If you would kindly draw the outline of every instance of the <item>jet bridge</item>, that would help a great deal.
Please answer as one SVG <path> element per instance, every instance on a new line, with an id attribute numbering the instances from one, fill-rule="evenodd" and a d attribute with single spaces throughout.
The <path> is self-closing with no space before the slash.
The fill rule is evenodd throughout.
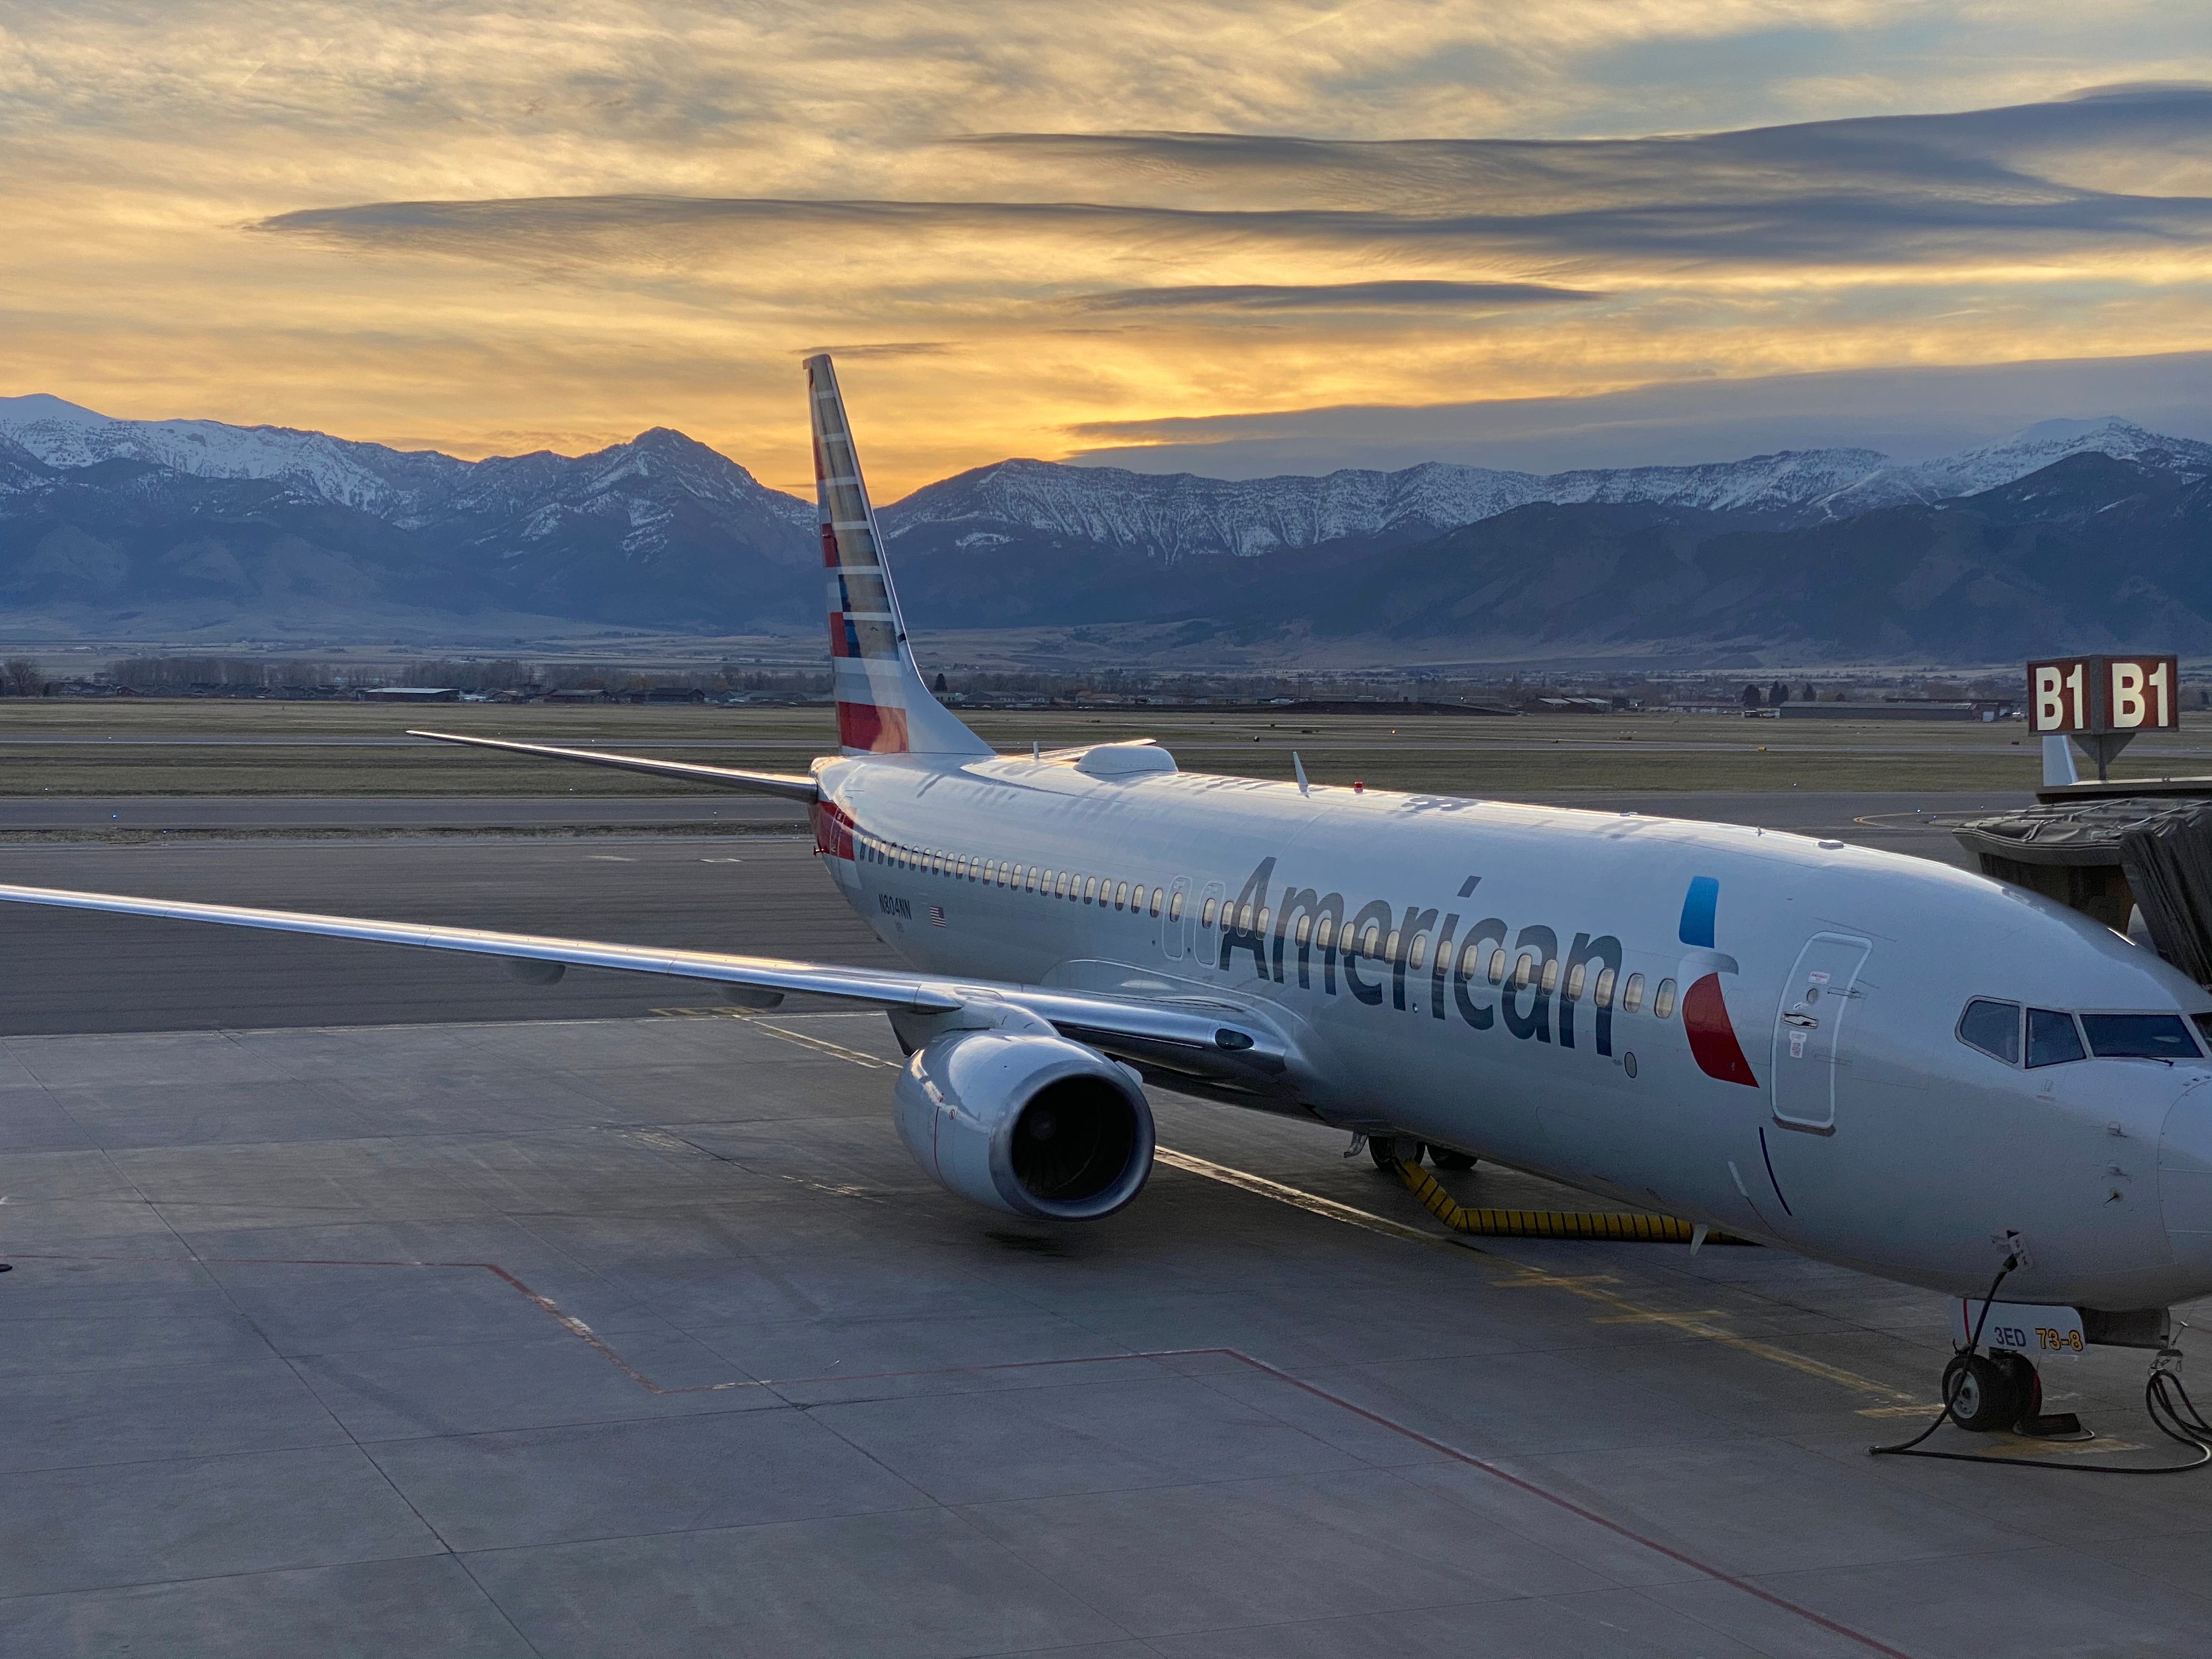
<path id="1" fill-rule="evenodd" d="M 2063 788 L 2046 790 L 2038 805 L 1965 823 L 1954 831 L 1962 846 L 1977 856 L 1983 873 L 2044 894 L 2143 943 L 2199 984 L 2212 985 L 2212 781 L 2196 780 L 2196 794 L 2117 794 L 2109 785 L 2092 794 Z"/>

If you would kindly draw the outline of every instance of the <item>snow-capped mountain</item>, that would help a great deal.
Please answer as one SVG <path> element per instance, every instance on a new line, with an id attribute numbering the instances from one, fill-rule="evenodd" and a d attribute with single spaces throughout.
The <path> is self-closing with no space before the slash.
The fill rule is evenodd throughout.
<path id="1" fill-rule="evenodd" d="M 1531 504 L 1631 504 L 1754 515 L 1779 526 L 1825 522 L 1886 507 L 1974 494 L 2009 483 L 2075 453 L 2100 453 L 2165 471 L 2212 472 L 2212 445 L 2162 436 L 2113 416 L 2098 421 L 2048 421 L 1996 442 L 1934 460 L 1905 465 L 1873 450 L 1856 447 L 1782 453 L 1697 465 L 1577 470 L 1547 476 L 1435 462 L 1395 472 L 1358 470 L 1238 481 L 1011 459 L 927 486 L 883 513 L 887 534 L 895 543 L 927 525 L 938 529 L 930 540 L 982 547 L 1014 540 L 1012 526 L 1149 553 L 1166 563 L 1203 554 L 1253 555 L 1364 536 L 1456 528 Z"/>
<path id="2" fill-rule="evenodd" d="M 426 504 L 441 499 L 468 475 L 471 464 L 437 452 L 405 452 L 278 426 L 244 428 L 204 420 L 133 421 L 106 416 L 47 394 L 0 398 L 0 432 L 51 467 L 75 470 L 118 458 L 149 463 L 198 477 L 276 480 L 314 497 L 404 524 Z"/>
<path id="3" fill-rule="evenodd" d="M 545 452 L 471 462 L 433 451 L 411 452 L 281 427 L 239 427 L 204 420 L 135 421 L 108 417 L 46 394 L 0 398 L 0 436 L 52 468 L 74 471 L 120 458 L 202 477 L 270 480 L 308 498 L 363 512 L 409 531 L 465 520 L 512 539 L 511 553 L 572 527 L 580 520 L 627 521 L 622 538 L 626 552 L 653 552 L 659 544 L 653 526 L 674 521 L 680 500 L 749 520 L 808 535 L 814 514 L 811 504 L 760 485 L 743 467 L 673 430 L 655 428 L 627 443 L 573 459 Z"/>
<path id="4" fill-rule="evenodd" d="M 1856 447 L 1797 451 L 1697 465 L 1533 473 L 1444 464 L 1237 482 L 1012 459 L 933 483 L 883 509 L 910 617 L 922 627 L 981 627 L 1218 617 L 1316 628 L 1357 612 L 1395 633 L 1427 627 L 1435 596 L 1500 558 L 1512 569 L 1598 568 L 1617 551 L 1626 570 L 1674 568 L 1731 540 L 1782 561 L 1880 511 L 1861 538 L 1820 543 L 1868 562 L 1970 512 L 1989 547 L 1985 596 L 2040 580 L 2012 550 L 2031 521 L 2083 568 L 2124 525 L 2139 542 L 2175 549 L 2164 591 L 2190 596 L 2212 491 L 2212 447 L 2108 419 L 2046 422 L 1955 455 L 1909 465 Z M 113 419 L 47 396 L 0 398 L 0 621 L 33 630 L 156 635 L 212 630 L 473 637 L 590 623 L 726 631 L 816 622 L 820 605 L 811 504 L 761 485 L 744 467 L 679 433 L 659 428 L 588 455 L 527 454 L 474 462 L 282 428 Z M 1664 607 L 1607 579 L 1543 628 L 1563 637 L 1612 637 Z M 1948 637 L 1942 606 L 1906 613 L 1870 591 L 1848 607 L 1933 650 Z M 1971 602 L 2063 633 L 2066 606 L 2047 599 Z M 1741 622 L 1747 633 L 1816 625 L 1822 606 L 1809 608 Z M 2212 616 L 2210 592 L 2172 602 L 2174 617 Z M 2098 625 L 2118 637 L 2130 610 L 2117 600 Z"/>
<path id="5" fill-rule="evenodd" d="M 928 486 L 883 513 L 887 535 L 895 542 L 921 526 L 977 522 L 967 546 L 1007 540 L 1006 524 L 1120 546 L 1146 548 L 1165 563 L 1206 552 L 1242 556 L 1392 532 L 1453 529 L 1533 503 L 1631 502 L 1797 517 L 1814 512 L 1816 503 L 1889 465 L 1887 458 L 1870 450 L 1839 449 L 1784 453 L 1696 466 L 1584 470 L 1547 476 L 1433 462 L 1395 472 L 1346 469 L 1320 477 L 1288 476 L 1239 482 L 1012 459 Z"/>
<path id="6" fill-rule="evenodd" d="M 2158 471 L 2202 474 L 2212 471 L 2212 444 L 2159 434 L 2115 416 L 2095 420 L 2051 420 L 2032 425 L 2001 441 L 1920 464 L 1884 464 L 1813 503 L 1824 519 L 1840 519 L 1884 507 L 1972 495 L 2009 483 L 2074 455 L 2097 453 Z"/>

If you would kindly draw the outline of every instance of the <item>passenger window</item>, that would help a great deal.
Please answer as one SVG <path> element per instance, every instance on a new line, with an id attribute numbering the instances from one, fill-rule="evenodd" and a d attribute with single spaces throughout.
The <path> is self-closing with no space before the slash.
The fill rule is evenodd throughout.
<path id="1" fill-rule="evenodd" d="M 1211 929 L 1213 925 L 1217 902 L 1209 896 L 1203 903 L 1200 918 L 1201 928 Z"/>
<path id="2" fill-rule="evenodd" d="M 1663 1020 L 1670 1017 L 1674 1006 L 1676 990 L 1675 981 L 1671 979 L 1662 979 L 1656 988 L 1653 1003 L 1653 1013 L 1655 1018 Z"/>
<path id="3" fill-rule="evenodd" d="M 1302 948 L 1310 945 L 1313 932 L 1313 918 L 1309 915 L 1302 915 L 1297 921 L 1294 933 L 1295 943 Z"/>
<path id="4" fill-rule="evenodd" d="M 1508 959 L 1506 952 L 1501 946 L 1493 950 L 1488 964 L 1487 977 L 1492 984 L 1500 984 L 1505 980 Z"/>
<path id="5" fill-rule="evenodd" d="M 1256 932 L 1261 935 L 1267 934 L 1269 929 L 1271 919 L 1271 910 L 1263 905 L 1259 910 L 1256 919 Z"/>
<path id="6" fill-rule="evenodd" d="M 1645 983 L 1644 977 L 1639 972 L 1630 975 L 1622 988 L 1620 1006 L 1623 1012 L 1632 1014 L 1639 1012 L 1643 1004 Z"/>
<path id="7" fill-rule="evenodd" d="M 1168 914 L 1169 920 L 1172 922 L 1180 922 L 1183 909 L 1185 895 L 1179 890 L 1171 896 Z"/>
<path id="8" fill-rule="evenodd" d="M 1531 984 L 1534 973 L 1534 958 L 1533 954 L 1523 951 L 1516 961 L 1512 982 L 1516 990 L 1526 989 Z"/>
<path id="9" fill-rule="evenodd" d="M 1118 884 L 1115 890 L 1115 904 L 1117 909 L 1126 908 L 1129 890 L 1128 884 L 1122 883 Z"/>
<path id="10" fill-rule="evenodd" d="M 1540 981 L 1540 988 L 1547 994 L 1557 989 L 1559 974 L 1559 963 L 1556 957 L 1546 962 Z"/>
<path id="11" fill-rule="evenodd" d="M 2021 1058 L 2021 1006 L 2007 1001 L 1978 999 L 1968 1002 L 1957 1025 L 1957 1036 L 1963 1042 L 2008 1065 L 2018 1065 Z"/>
<path id="12" fill-rule="evenodd" d="M 1333 918 L 1324 915 L 1320 921 L 1315 933 L 1316 942 L 1323 951 L 1330 949 L 1334 939 L 1335 925 Z"/>
<path id="13" fill-rule="evenodd" d="M 1592 1000 L 1596 1008 L 1604 1009 L 1610 1007 L 1616 980 L 1616 971 L 1610 968 L 1605 968 L 1599 975 L 1594 989 Z"/>
<path id="14" fill-rule="evenodd" d="M 1400 931 L 1393 928 L 1385 941 L 1382 951 L 1382 960 L 1394 962 L 1398 959 L 1401 939 Z"/>
<path id="15" fill-rule="evenodd" d="M 1479 944 L 1469 944 L 1462 954 L 1457 970 L 1458 979 L 1471 981 L 1479 977 L 1481 970 L 1480 947 Z"/>
<path id="16" fill-rule="evenodd" d="M 1099 884 L 1096 876 L 1085 879 L 1082 897 L 1084 902 L 1089 904 L 1096 902 Z"/>
<path id="17" fill-rule="evenodd" d="M 2140 1057 L 2167 1060 L 2196 1059 L 2201 1055 L 2183 1019 L 2177 1014 L 2126 1013 L 2084 1013 L 2080 1017 L 2092 1052 L 2100 1058 Z"/>
<path id="18" fill-rule="evenodd" d="M 1409 968 L 1417 970 L 1425 966 L 1428 951 L 1428 941 L 1426 934 L 1417 934 L 1412 941 L 1407 958 Z"/>
<path id="19" fill-rule="evenodd" d="M 1370 922 L 1361 936 L 1359 947 L 1361 954 L 1372 958 L 1379 954 L 1380 937 L 1379 923 Z"/>
<path id="20" fill-rule="evenodd" d="M 2072 1014 L 2061 1011 L 2032 1008 L 2027 1011 L 2027 1065 L 2031 1068 L 2081 1060 L 2087 1055 Z"/>
<path id="21" fill-rule="evenodd" d="M 1586 963 L 1579 962 L 1575 964 L 1566 981 L 1565 995 L 1567 1000 L 1578 1000 L 1582 995 L 1586 976 Z"/>

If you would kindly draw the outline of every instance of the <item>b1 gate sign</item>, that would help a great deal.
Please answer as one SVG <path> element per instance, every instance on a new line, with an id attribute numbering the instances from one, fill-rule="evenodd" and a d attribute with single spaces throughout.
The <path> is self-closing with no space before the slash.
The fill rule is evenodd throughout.
<path id="1" fill-rule="evenodd" d="M 2027 665 L 2029 720 L 2036 735 L 2089 736 L 2179 729 L 2178 658 L 2172 655 L 2089 656 L 2029 662 Z"/>

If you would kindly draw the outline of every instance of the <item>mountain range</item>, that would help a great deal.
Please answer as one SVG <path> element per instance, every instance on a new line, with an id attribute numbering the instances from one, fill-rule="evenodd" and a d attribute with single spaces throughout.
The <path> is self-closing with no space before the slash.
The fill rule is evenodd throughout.
<path id="1" fill-rule="evenodd" d="M 1012 459 L 943 479 L 879 510 L 911 623 L 934 629 L 1180 621 L 1179 639 L 1368 641 L 1377 650 L 1518 658 L 1653 653 L 1685 659 L 1759 657 L 1977 661 L 2103 645 L 2212 650 L 2212 447 L 2110 419 L 2045 422 L 1996 443 L 1911 465 L 1859 447 L 1799 451 L 1690 466 L 1585 470 L 1545 476 L 1446 464 L 1236 482 Z M 733 460 L 665 428 L 580 458 L 542 453 L 472 462 L 286 428 L 120 420 L 40 394 L 0 400 L 0 635 L 20 637 L 507 640 L 576 635 L 592 626 L 728 634 L 811 626 L 821 603 L 812 504 L 763 486 Z"/>

